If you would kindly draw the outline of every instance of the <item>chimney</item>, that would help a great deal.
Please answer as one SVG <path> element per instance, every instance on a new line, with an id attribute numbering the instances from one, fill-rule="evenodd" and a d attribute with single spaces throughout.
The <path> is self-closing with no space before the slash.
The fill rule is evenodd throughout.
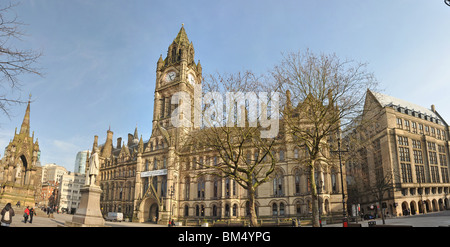
<path id="1" fill-rule="evenodd" d="M 96 134 L 94 137 L 93 149 L 93 151 L 95 147 L 98 147 L 98 137 Z"/>
<path id="2" fill-rule="evenodd" d="M 117 148 L 120 149 L 121 149 L 122 139 L 120 136 L 118 139 L 117 137 Z"/>
<path id="3" fill-rule="evenodd" d="M 433 103 L 431 106 L 431 110 L 434 112 L 436 112 L 435 107 L 435 105 Z"/>
<path id="4" fill-rule="evenodd" d="M 107 141 L 110 140 L 112 141 L 113 133 L 112 131 L 108 130 L 107 133 Z"/>
<path id="5" fill-rule="evenodd" d="M 133 135 L 129 133 L 128 135 L 128 139 L 127 146 L 130 147 L 134 138 L 134 136 Z"/>

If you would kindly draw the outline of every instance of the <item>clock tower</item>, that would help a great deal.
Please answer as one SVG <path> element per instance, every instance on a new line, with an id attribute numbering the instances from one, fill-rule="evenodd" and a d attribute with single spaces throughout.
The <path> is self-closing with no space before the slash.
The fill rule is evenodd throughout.
<path id="1" fill-rule="evenodd" d="M 194 85 L 201 84 L 202 68 L 199 62 L 195 63 L 193 43 L 189 41 L 183 24 L 175 39 L 168 48 L 166 58 L 161 55 L 157 63 L 156 74 L 156 82 L 154 98 L 154 108 L 152 126 L 152 133 L 147 145 L 141 145 L 143 151 L 137 155 L 135 195 L 135 218 L 142 222 L 148 220 L 153 221 L 157 218 L 161 222 L 168 222 L 171 217 L 171 208 L 177 208 L 178 198 L 169 196 L 170 191 L 178 191 L 180 172 L 180 158 L 176 150 L 181 149 L 186 136 L 193 127 L 173 127 L 172 122 L 172 112 L 179 106 L 172 103 L 172 96 L 181 92 L 185 95 L 189 95 L 192 103 L 194 98 Z M 185 117 L 180 113 L 181 118 Z"/>
<path id="2" fill-rule="evenodd" d="M 161 55 L 157 63 L 156 75 L 156 82 L 154 102 L 153 125 L 153 129 L 157 129 L 159 125 L 167 129 L 172 128 L 171 119 L 171 114 L 176 106 L 171 104 L 172 95 L 178 92 L 187 92 L 193 100 L 194 90 L 194 84 L 201 84 L 202 72 L 202 68 L 199 61 L 195 64 L 194 57 L 195 52 L 194 50 L 193 43 L 189 41 L 183 24 L 176 37 L 168 48 L 167 54 L 165 60 Z"/>

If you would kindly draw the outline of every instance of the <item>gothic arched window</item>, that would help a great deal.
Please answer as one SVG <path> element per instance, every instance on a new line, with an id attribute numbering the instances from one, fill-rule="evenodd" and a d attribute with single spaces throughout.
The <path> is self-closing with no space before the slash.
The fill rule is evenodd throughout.
<path id="1" fill-rule="evenodd" d="M 272 208 L 272 212 L 273 216 L 277 216 L 278 214 L 278 207 L 276 203 L 273 203 Z"/>
<path id="2" fill-rule="evenodd" d="M 167 176 L 162 176 L 161 179 L 161 197 L 162 197 L 166 196 L 167 184 Z"/>
<path id="3" fill-rule="evenodd" d="M 285 214 L 285 207 L 284 203 L 280 203 L 280 207 L 279 205 L 280 211 L 280 216 L 284 216 Z"/>
<path id="4" fill-rule="evenodd" d="M 205 181 L 204 177 L 202 177 L 198 179 L 198 191 L 197 189 L 198 195 L 197 193 L 199 199 L 200 198 L 205 198 Z"/>
<path id="5" fill-rule="evenodd" d="M 189 200 L 190 192 L 189 194 L 190 190 L 190 179 L 191 178 L 187 177 L 185 179 L 185 200 Z"/>
<path id="6" fill-rule="evenodd" d="M 295 173 L 295 193 L 297 194 L 301 193 L 300 188 L 301 188 L 300 185 L 300 181 L 301 175 L 299 170 L 296 170 Z"/>
<path id="7" fill-rule="evenodd" d="M 214 198 L 218 198 L 219 184 L 219 179 L 217 177 L 214 179 L 213 186 L 213 196 Z"/>
<path id="8" fill-rule="evenodd" d="M 229 217 L 230 215 L 230 208 L 229 204 L 226 204 L 225 207 L 225 217 Z"/>
<path id="9" fill-rule="evenodd" d="M 176 53 L 176 49 L 175 46 L 172 50 L 172 56 L 171 54 L 172 62 L 176 62 L 176 57 L 177 59 Z"/>
<path id="10" fill-rule="evenodd" d="M 273 185 L 274 195 L 277 196 L 283 196 L 283 177 L 281 173 L 279 172 L 277 172 L 273 180 Z"/>

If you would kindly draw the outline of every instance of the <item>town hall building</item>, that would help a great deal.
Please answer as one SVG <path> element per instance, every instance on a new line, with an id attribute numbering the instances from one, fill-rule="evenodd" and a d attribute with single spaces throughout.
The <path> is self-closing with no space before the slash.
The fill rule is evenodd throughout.
<path id="1" fill-rule="evenodd" d="M 212 222 L 217 220 L 237 222 L 247 221 L 248 215 L 248 203 L 247 192 L 232 179 L 217 177 L 210 175 L 200 175 L 203 168 L 195 165 L 199 163 L 213 164 L 221 161 L 218 155 L 205 149 L 186 148 L 184 140 L 190 132 L 195 131 L 194 127 L 174 127 L 171 122 L 171 113 L 175 108 L 171 101 L 172 95 L 177 92 L 186 92 L 193 97 L 195 84 L 202 84 L 202 67 L 199 61 L 195 61 L 193 44 L 189 40 L 183 25 L 178 34 L 169 47 L 164 59 L 162 55 L 157 62 L 152 129 L 152 134 L 146 142 L 135 127 L 134 134 L 129 133 L 126 141 L 119 137 L 114 145 L 113 131 L 107 129 L 106 140 L 103 144 L 99 144 L 98 136 L 94 137 L 93 149 L 99 147 L 100 169 L 98 183 L 102 190 L 101 209 L 104 214 L 111 212 L 122 212 L 125 218 L 139 222 L 152 222 L 166 224 L 171 219 L 184 224 L 198 224 L 204 221 Z M 270 180 L 258 187 L 256 201 L 256 212 L 259 220 L 279 221 L 311 215 L 312 202 L 307 169 L 292 158 L 304 155 L 304 150 L 300 150 L 283 135 L 273 151 L 278 164 Z M 321 169 L 318 175 L 322 183 L 319 198 L 321 215 L 342 217 L 342 184 L 339 169 Z"/>

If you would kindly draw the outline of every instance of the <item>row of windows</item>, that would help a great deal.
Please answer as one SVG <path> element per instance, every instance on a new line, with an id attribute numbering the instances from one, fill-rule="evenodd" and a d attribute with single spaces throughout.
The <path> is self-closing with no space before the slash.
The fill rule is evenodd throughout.
<path id="1" fill-rule="evenodd" d="M 211 157 L 196 157 L 192 158 L 192 160 L 185 162 L 185 168 L 186 170 L 195 169 L 193 170 L 200 168 L 198 169 L 204 168 L 203 165 L 208 166 L 214 166 L 218 165 L 219 159 L 216 155 Z M 272 155 L 276 160 L 281 162 L 286 161 L 286 154 L 285 150 L 281 150 L 277 151 L 273 150 Z M 245 160 L 247 163 L 251 163 L 255 161 L 255 160 L 259 161 L 260 157 L 259 156 L 260 154 L 255 152 L 253 155 L 250 152 L 246 154 Z M 300 152 L 298 148 L 296 148 L 292 151 L 294 152 L 293 156 L 294 160 L 299 158 L 299 154 Z M 270 155 L 266 155 L 263 159 L 263 162 L 268 162 L 270 158 Z M 307 156 L 308 154 L 305 149 L 303 155 Z"/>
<path id="2" fill-rule="evenodd" d="M 185 169 L 187 170 L 204 168 L 204 166 L 208 167 L 213 166 L 217 166 L 219 161 L 219 159 L 216 155 L 212 157 L 200 157 L 196 157 L 192 158 L 192 160 L 185 163 Z M 272 156 L 279 161 L 285 161 L 285 151 L 281 149 L 278 153 L 278 155 L 276 151 L 272 151 Z M 258 159 L 259 162 L 259 154 L 254 152 L 253 156 L 253 160 L 250 153 L 247 153 L 246 157 L 246 161 L 247 163 L 251 163 Z M 298 158 L 298 149 L 294 149 L 294 158 Z M 269 161 L 269 155 L 267 155 L 263 158 L 263 162 L 265 162 Z"/>
<path id="3" fill-rule="evenodd" d="M 282 202 L 278 203 L 272 203 L 271 207 L 272 211 L 272 216 L 280 216 L 282 217 L 286 215 L 286 207 L 285 203 Z M 223 208 L 224 212 L 224 217 L 229 217 L 233 216 L 234 217 L 238 216 L 238 209 L 239 207 L 237 203 L 233 203 L 231 206 L 228 202 Z M 302 206 L 306 206 L 306 211 L 310 213 L 312 208 L 311 206 L 311 202 L 308 200 L 306 205 L 299 202 L 295 203 L 295 212 L 298 216 L 302 214 Z M 205 206 L 202 204 L 195 206 L 194 216 L 199 217 L 205 217 Z M 212 206 L 211 215 L 213 217 L 219 217 L 221 208 L 215 204 Z M 185 205 L 183 209 L 183 215 L 186 217 L 190 216 L 189 213 L 189 206 Z M 248 200 L 245 206 L 245 214 L 246 216 L 250 215 L 250 208 Z M 259 210 L 257 205 L 255 205 L 255 210 L 257 217 L 259 214 Z"/>
<path id="4" fill-rule="evenodd" d="M 237 183 L 233 180 L 229 178 L 225 178 L 225 195 L 226 197 L 235 196 L 237 195 Z M 204 199 L 205 197 L 205 184 L 206 186 L 205 179 L 202 177 L 198 179 L 197 184 L 197 199 Z M 220 186 L 221 182 L 217 177 L 213 182 L 213 198 L 219 198 L 221 195 Z M 190 196 L 190 178 L 186 178 L 185 181 L 185 193 L 184 195 L 186 200 L 189 200 Z"/>
<path id="5" fill-rule="evenodd" d="M 136 170 L 134 169 L 129 169 L 127 170 L 123 169 L 119 169 L 117 170 L 100 172 L 100 180 L 104 181 L 116 178 L 129 177 L 133 177 L 137 174 L 135 174 Z"/>
<path id="6" fill-rule="evenodd" d="M 424 134 L 430 136 L 435 137 L 440 140 L 447 140 L 447 136 L 445 130 L 442 130 L 438 128 L 432 127 L 427 125 L 419 124 L 413 121 L 411 121 L 411 125 L 409 120 L 404 120 L 401 118 L 397 118 L 397 128 L 403 129 L 416 134 Z"/>
<path id="7" fill-rule="evenodd" d="M 144 171 L 149 171 L 151 166 L 154 169 L 152 170 L 165 169 L 167 168 L 167 158 L 165 157 L 160 161 L 158 161 L 157 158 L 154 158 L 153 160 L 153 164 L 150 164 L 150 161 L 147 159 L 145 160 Z"/>
<path id="8" fill-rule="evenodd" d="M 441 175 L 442 177 L 442 183 L 449 183 L 449 179 L 448 168 L 442 166 L 440 170 L 438 166 L 430 166 L 430 177 L 428 181 L 428 182 L 435 183 L 441 183 Z M 413 183 L 413 179 L 412 175 L 411 164 L 407 163 L 401 163 L 401 170 L 402 182 L 407 183 Z M 425 167 L 422 165 L 415 165 L 416 181 L 416 182 L 421 183 L 426 183 L 425 171 Z M 442 173 L 439 173 L 439 169 L 440 171 Z"/>
<path id="9" fill-rule="evenodd" d="M 416 188 L 402 189 L 402 194 L 403 196 L 407 196 L 408 194 L 408 190 L 410 195 L 414 195 L 418 194 L 421 195 L 426 194 L 424 195 L 437 194 L 448 194 L 449 190 L 449 188 L 447 187 L 430 187 L 432 188 L 427 187 L 423 188 L 424 187 L 420 187 Z"/>
<path id="10" fill-rule="evenodd" d="M 272 180 L 273 190 L 273 196 L 278 197 L 285 196 L 285 180 L 284 176 L 280 173 L 276 173 Z M 225 197 L 236 196 L 237 194 L 237 183 L 233 180 L 227 177 L 224 182 L 224 189 Z M 204 177 L 200 177 L 197 181 L 197 199 L 205 199 L 205 187 L 206 185 Z M 212 182 L 213 189 L 212 192 L 212 198 L 221 198 L 221 179 L 215 178 Z M 294 182 L 295 194 L 297 195 L 302 193 L 301 188 L 302 175 L 300 171 L 297 170 L 294 175 Z M 184 182 L 185 182 L 184 195 L 185 200 L 189 200 L 190 196 L 191 185 L 191 181 L 189 177 L 187 177 Z M 333 173 L 331 175 L 331 193 L 338 193 L 337 174 Z M 306 192 L 310 194 L 310 180 L 309 175 L 306 179 L 307 184 L 306 187 Z M 317 172 L 315 176 L 316 183 L 324 178 L 319 179 Z M 321 187 L 320 190 L 324 190 Z M 259 193 L 256 191 L 256 195 Z"/>
<path id="11" fill-rule="evenodd" d="M 224 208 L 224 216 L 227 217 L 234 216 L 232 217 L 238 216 L 237 213 L 238 209 L 238 205 L 235 203 L 231 206 L 227 203 Z M 205 207 L 202 203 L 202 205 L 196 205 L 195 208 L 195 216 L 198 217 L 204 217 L 205 215 Z M 219 211 L 220 209 L 217 205 L 213 205 L 212 207 L 211 216 L 214 217 L 218 217 L 220 213 Z M 190 216 L 189 215 L 189 207 L 190 206 L 186 205 L 184 207 L 184 211 L 183 215 L 186 217 Z M 249 215 L 249 204 L 247 201 L 246 206 L 246 214 Z M 254 209 L 256 210 L 256 214 L 258 215 L 258 206 Z"/>
<path id="12" fill-rule="evenodd" d="M 133 194 L 134 188 L 130 186 L 128 187 L 115 187 L 115 189 L 113 185 L 111 189 L 108 185 L 105 186 L 101 186 L 102 190 L 101 199 L 101 201 L 116 200 L 122 200 L 124 199 L 129 201 L 130 199 L 131 201 L 134 196 Z"/>
<path id="13" fill-rule="evenodd" d="M 441 145 L 438 145 L 439 157 L 439 164 L 438 161 L 438 155 L 436 151 L 436 143 L 432 142 L 426 142 L 427 145 L 429 164 L 436 165 L 440 164 L 442 166 L 447 166 L 448 162 L 447 161 L 447 157 L 446 153 L 445 146 Z M 397 137 L 399 148 L 399 158 L 401 162 L 410 162 L 410 155 L 409 142 L 407 137 L 399 136 Z M 414 161 L 417 164 L 423 164 L 423 157 L 421 141 L 412 139 L 412 142 Z"/>
<path id="14" fill-rule="evenodd" d="M 421 183 L 425 183 L 426 182 L 425 177 L 425 169 L 423 165 L 416 165 L 416 178 L 417 182 Z M 432 166 L 431 169 L 431 182 L 435 183 L 439 183 L 440 182 L 439 175 L 439 171 L 437 166 Z M 449 177 L 448 168 L 444 167 L 441 167 L 442 183 L 449 183 Z"/>

